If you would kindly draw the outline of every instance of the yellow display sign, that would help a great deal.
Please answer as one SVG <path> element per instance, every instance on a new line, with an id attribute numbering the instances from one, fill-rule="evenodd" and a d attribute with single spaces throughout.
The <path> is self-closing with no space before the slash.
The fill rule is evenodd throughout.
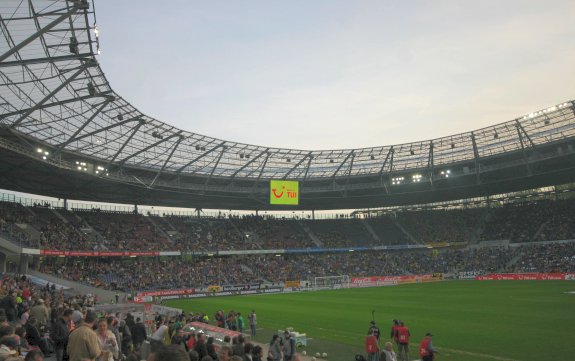
<path id="1" fill-rule="evenodd" d="M 299 205 L 299 181 L 270 180 L 270 204 L 275 205 Z"/>

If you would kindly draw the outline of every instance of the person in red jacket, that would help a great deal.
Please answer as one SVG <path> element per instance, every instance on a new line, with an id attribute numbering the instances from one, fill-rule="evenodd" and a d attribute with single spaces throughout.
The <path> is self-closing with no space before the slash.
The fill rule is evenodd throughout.
<path id="1" fill-rule="evenodd" d="M 372 329 L 371 331 L 366 337 L 366 345 L 367 361 L 377 361 L 378 357 L 378 353 L 380 350 L 375 332 Z"/>
<path id="2" fill-rule="evenodd" d="M 432 361 L 434 357 L 434 355 L 438 352 L 434 347 L 432 343 L 432 336 L 434 336 L 430 333 L 426 333 L 425 337 L 422 341 L 420 347 L 420 356 L 422 361 Z"/>
<path id="3" fill-rule="evenodd" d="M 408 361 L 409 357 L 409 343 L 410 333 L 408 327 L 405 326 L 403 321 L 400 321 L 396 332 L 397 336 L 398 347 L 399 359 L 401 361 Z"/>
<path id="4" fill-rule="evenodd" d="M 399 326 L 399 321 L 396 319 L 394 319 L 390 334 L 390 338 L 394 340 L 395 343 L 398 344 L 397 334 L 397 330 Z"/>

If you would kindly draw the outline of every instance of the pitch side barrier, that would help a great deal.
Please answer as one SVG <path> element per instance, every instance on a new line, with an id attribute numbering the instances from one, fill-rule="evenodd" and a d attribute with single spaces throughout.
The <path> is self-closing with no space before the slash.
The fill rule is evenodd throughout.
<path id="1" fill-rule="evenodd" d="M 575 281 L 575 273 L 498 273 L 494 274 L 480 275 L 475 277 L 475 280 L 484 281 L 500 281 L 511 280 L 518 281 L 516 280 L 539 281 L 553 280 L 556 281 L 558 280 L 563 281 Z"/>
<path id="2" fill-rule="evenodd" d="M 329 289 L 355 288 L 366 287 L 378 287 L 414 283 L 435 282 L 443 280 L 443 274 L 439 273 L 433 274 L 414 275 L 394 276 L 383 276 L 361 277 L 350 278 L 345 275 L 346 283 L 331 284 L 320 287 L 312 287 L 310 281 L 304 281 L 298 280 L 281 282 L 272 284 L 268 283 L 257 283 L 233 285 L 214 285 L 203 287 L 168 290 L 144 291 L 137 293 L 133 300 L 136 303 L 148 303 L 158 301 L 177 299 L 187 299 L 213 297 L 248 295 L 269 294 L 315 291 Z"/>

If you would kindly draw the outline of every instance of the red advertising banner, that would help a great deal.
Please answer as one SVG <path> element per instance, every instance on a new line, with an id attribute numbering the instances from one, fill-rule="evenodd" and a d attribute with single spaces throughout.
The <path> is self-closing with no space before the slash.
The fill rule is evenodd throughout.
<path id="1" fill-rule="evenodd" d="M 241 332 L 234 331 L 203 323 L 197 322 L 193 322 L 188 324 L 183 328 L 191 328 L 197 330 L 202 330 L 210 334 L 214 334 L 226 336 L 230 336 L 232 338 L 241 335 Z"/>
<path id="2" fill-rule="evenodd" d="M 575 273 L 520 273 L 516 274 L 489 274 L 475 277 L 476 280 L 575 280 Z"/>
<path id="3" fill-rule="evenodd" d="M 159 256 L 161 252 L 132 252 L 104 251 L 100 252 L 92 251 L 69 251 L 47 250 L 40 250 L 40 255 L 53 256 L 68 256 L 91 257 L 124 257 L 147 256 Z"/>
<path id="4" fill-rule="evenodd" d="M 139 297 L 151 296 L 153 297 L 162 296 L 181 295 L 194 294 L 196 290 L 193 288 L 189 289 L 169 290 L 150 291 L 144 292 L 140 292 L 136 295 Z"/>
<path id="5" fill-rule="evenodd" d="M 411 283 L 428 282 L 437 281 L 441 280 L 441 279 L 430 274 L 425 274 L 423 275 L 414 275 L 392 276 L 380 276 L 362 277 L 352 278 L 351 281 L 350 287 L 369 287 L 383 285 L 400 284 Z"/>

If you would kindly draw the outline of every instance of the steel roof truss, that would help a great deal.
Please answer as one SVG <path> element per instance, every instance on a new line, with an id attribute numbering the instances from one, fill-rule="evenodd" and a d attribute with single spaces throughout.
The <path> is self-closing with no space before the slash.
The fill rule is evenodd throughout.
<path id="1" fill-rule="evenodd" d="M 8 50 L 7 52 L 0 56 L 0 63 L 5 60 L 12 55 L 18 52 L 26 46 L 63 21 L 71 15 L 77 12 L 80 8 L 75 4 L 69 11 L 61 15 L 53 21 L 30 36 L 17 45 Z"/>
<path id="2" fill-rule="evenodd" d="M 224 141 L 223 141 L 212 148 L 206 151 L 189 162 L 177 170 L 176 173 L 180 173 L 186 168 L 201 159 L 214 151 L 218 148 L 224 146 L 226 142 Z"/>
<path id="3" fill-rule="evenodd" d="M 178 131 L 180 132 L 175 133 L 148 146 L 136 152 L 131 154 L 125 158 L 120 161 L 119 163 L 121 166 L 125 164 L 126 161 L 150 149 L 175 137 L 180 135 L 183 131 Z"/>
<path id="4" fill-rule="evenodd" d="M 309 157 L 311 157 L 311 152 L 307 153 L 309 154 L 304 155 L 304 157 L 281 178 L 285 180 L 295 169 L 296 169 Z"/>
<path id="5" fill-rule="evenodd" d="M 96 111 L 84 122 L 68 140 L 62 143 L 57 146 L 58 150 L 57 150 L 56 154 L 60 152 L 65 146 L 76 140 L 78 140 L 77 135 L 81 133 L 85 127 L 95 119 L 101 112 L 112 100 L 109 98 L 104 101 Z"/>
<path id="6" fill-rule="evenodd" d="M 234 173 L 233 173 L 231 177 L 233 180 L 238 173 L 239 173 L 248 166 L 254 162 L 258 159 L 263 155 L 269 151 L 269 148 L 266 148 L 266 149 L 253 158 L 241 167 Z"/>
<path id="7" fill-rule="evenodd" d="M 152 187 L 155 183 L 165 168 L 168 162 L 169 162 L 177 148 L 181 142 L 184 138 L 183 136 L 180 136 L 173 147 L 173 148 L 169 155 L 156 175 L 153 180 L 148 187 Z"/>
<path id="8" fill-rule="evenodd" d="M 348 160 L 348 159 L 354 155 L 354 151 L 352 150 L 353 151 L 349 152 L 342 162 L 340 164 L 333 174 L 332 177 L 334 179 L 339 171 Z"/>
<path id="9" fill-rule="evenodd" d="M 145 122 L 141 120 L 134 127 L 131 134 L 130 135 L 127 139 L 122 145 L 112 158 L 108 163 L 106 168 L 108 168 L 112 162 L 116 161 L 115 160 L 121 153 L 126 146 L 131 140 L 138 131 L 141 126 L 145 124 Z"/>
<path id="10" fill-rule="evenodd" d="M 79 70 L 78 70 L 50 93 L 32 107 L 27 110 L 24 114 L 13 123 L 12 122 L 11 127 L 15 127 L 19 125 L 22 121 L 35 111 L 41 107 L 47 100 L 51 98 L 61 90 L 72 82 L 74 79 L 88 68 L 95 65 L 93 62 L 87 62 L 81 66 Z"/>

